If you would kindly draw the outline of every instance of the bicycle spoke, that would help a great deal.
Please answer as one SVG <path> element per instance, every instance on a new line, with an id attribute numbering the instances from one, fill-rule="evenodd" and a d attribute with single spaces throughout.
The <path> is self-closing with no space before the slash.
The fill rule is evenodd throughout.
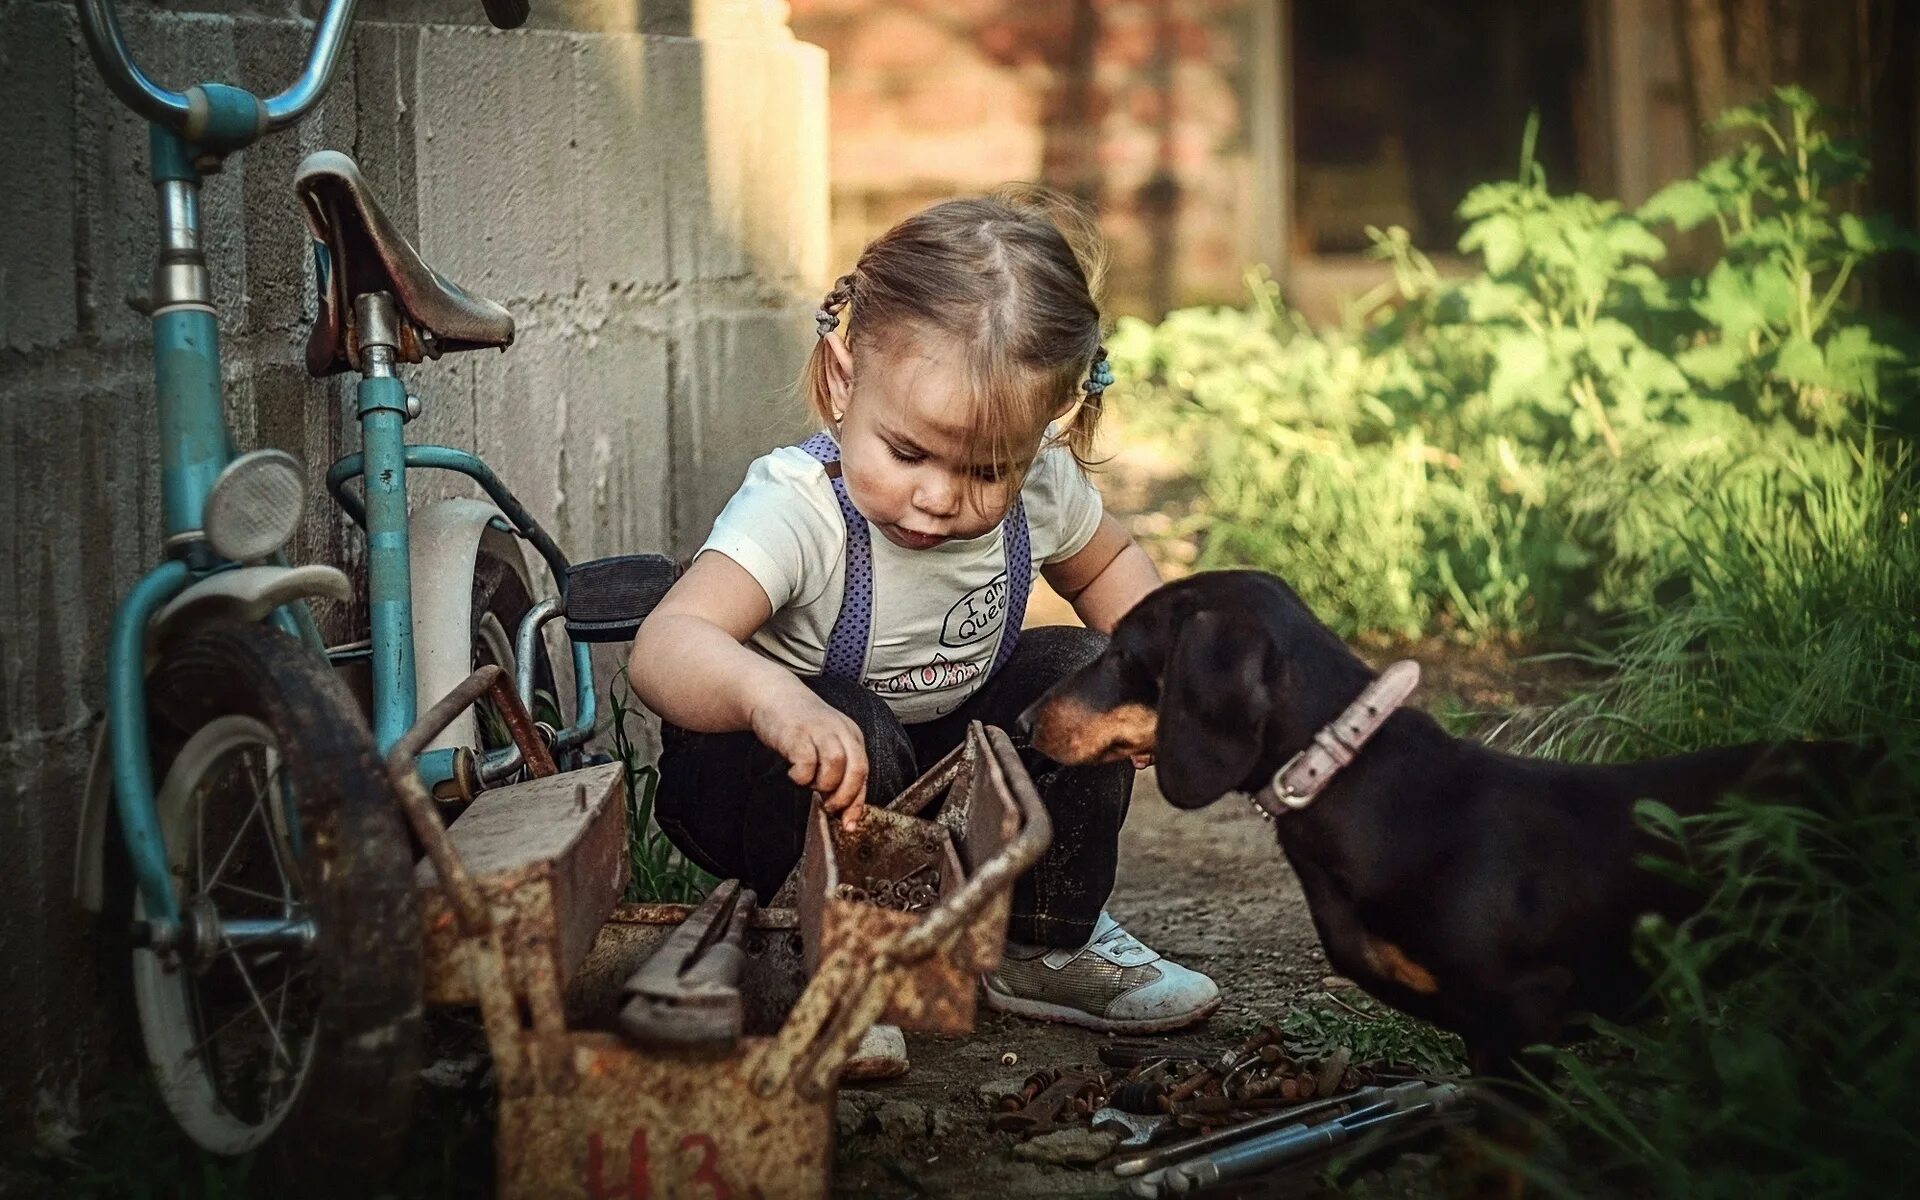
<path id="1" fill-rule="evenodd" d="M 224 1020 L 221 1024 L 189 1047 L 186 1053 L 187 1057 L 198 1057 L 216 1040 L 241 1021 L 252 1014 L 252 1009 L 243 1009 Z M 268 994 L 283 993 L 312 972 L 304 970 L 291 973 Z"/>
<path id="2" fill-rule="evenodd" d="M 269 850 L 284 893 L 288 893 L 288 904 L 292 899 L 288 867 L 281 855 L 282 838 L 281 831 L 290 814 L 285 811 L 284 798 L 277 795 L 267 802 L 280 805 L 280 822 L 275 822 L 270 818 L 266 821 Z M 269 790 L 276 792 L 280 790 L 277 785 L 284 768 L 284 764 L 277 764 L 270 776 L 263 780 L 257 797 L 265 798 Z"/>
<path id="3" fill-rule="evenodd" d="M 292 1065 L 293 1060 L 280 1035 L 280 1030 L 267 1011 L 264 1001 L 254 983 L 241 955 L 230 939 L 223 934 L 221 939 L 239 974 L 261 1018 L 273 1040 L 275 1048 L 288 1064 Z"/>
<path id="4" fill-rule="evenodd" d="M 227 880 L 217 880 L 212 887 L 255 899 L 284 908 L 291 908 L 293 897 L 277 896 Z"/>
<path id="5" fill-rule="evenodd" d="M 277 988 L 279 995 L 276 1005 L 276 1025 L 284 1028 L 287 997 L 289 990 L 286 985 L 287 976 L 291 974 L 293 967 L 288 965 L 281 985 Z M 291 1087 L 291 1081 L 297 1077 L 297 1068 L 290 1061 L 289 1065 L 291 1069 L 286 1077 Z M 267 1107 L 270 1112 L 273 1106 L 271 1102 L 272 1093 L 270 1087 L 269 1092 L 270 1103 Z"/>
<path id="6" fill-rule="evenodd" d="M 239 829 L 221 857 L 212 874 L 213 881 L 218 882 L 228 863 L 260 809 L 257 803 L 250 807 Z M 207 885 L 203 883 L 202 889 L 204 893 Z"/>

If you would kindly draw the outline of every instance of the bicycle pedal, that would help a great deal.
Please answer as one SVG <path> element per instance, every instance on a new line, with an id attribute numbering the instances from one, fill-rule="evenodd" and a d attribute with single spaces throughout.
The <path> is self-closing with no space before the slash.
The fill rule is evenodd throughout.
<path id="1" fill-rule="evenodd" d="M 681 573 L 678 564 L 668 556 L 657 554 L 639 554 L 608 557 L 570 566 L 566 580 L 565 624 L 570 639 L 583 642 L 620 642 L 629 640 Z"/>

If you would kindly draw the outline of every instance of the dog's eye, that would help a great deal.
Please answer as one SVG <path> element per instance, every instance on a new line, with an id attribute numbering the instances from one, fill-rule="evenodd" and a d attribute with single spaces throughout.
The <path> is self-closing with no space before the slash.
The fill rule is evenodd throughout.
<path id="1" fill-rule="evenodd" d="M 1126 649 L 1116 647 L 1113 659 L 1113 668 L 1118 678 L 1132 690 L 1147 692 L 1157 691 L 1158 683 L 1157 679 L 1140 658 Z"/>

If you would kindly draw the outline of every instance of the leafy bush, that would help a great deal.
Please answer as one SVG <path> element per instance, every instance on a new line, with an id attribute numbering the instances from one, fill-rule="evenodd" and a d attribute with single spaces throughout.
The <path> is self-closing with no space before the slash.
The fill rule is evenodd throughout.
<path id="1" fill-rule="evenodd" d="M 1735 110 L 1724 123 L 1756 131 L 1756 142 L 1657 194 L 1637 212 L 1582 195 L 1554 196 L 1532 154 L 1530 130 L 1516 180 L 1479 186 L 1462 202 L 1463 250 L 1484 268 L 1466 279 L 1446 280 L 1400 229 L 1373 232 L 1374 254 L 1394 266 L 1393 308 L 1321 334 L 1279 304 L 1277 285 L 1256 273 L 1247 308 L 1180 310 L 1156 326 L 1126 319 L 1110 344 L 1117 375 L 1137 389 L 1145 418 L 1189 452 L 1204 490 L 1204 565 L 1248 564 L 1279 571 L 1342 633 L 1454 627 L 1476 634 L 1531 633 L 1642 603 L 1693 561 L 1679 552 L 1705 498 L 1810 485 L 1857 469 L 1850 447 L 1870 423 L 1909 420 L 1920 379 L 1907 333 L 1849 308 L 1848 283 L 1872 256 L 1917 244 L 1887 222 L 1835 214 L 1827 196 L 1865 171 L 1859 156 L 1817 128 L 1815 103 L 1799 89 L 1780 89 L 1771 107 Z M 1688 230 L 1712 222 L 1721 253 L 1705 274 L 1658 275 L 1664 224 Z"/>

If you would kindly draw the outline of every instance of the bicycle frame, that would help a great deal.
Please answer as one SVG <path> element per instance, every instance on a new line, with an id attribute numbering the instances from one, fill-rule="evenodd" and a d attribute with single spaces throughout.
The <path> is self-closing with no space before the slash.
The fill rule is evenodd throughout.
<path id="1" fill-rule="evenodd" d="M 151 301 L 155 395 L 160 430 L 164 545 L 168 558 L 137 581 L 115 609 L 107 653 L 107 725 L 114 809 L 148 918 L 174 922 L 180 917 L 156 813 L 145 682 L 147 629 L 164 607 L 196 581 L 238 565 L 215 554 L 204 533 L 205 504 L 214 483 L 236 455 L 222 405 L 219 328 L 201 237 L 199 197 L 203 177 L 259 139 L 298 121 L 317 103 L 333 79 L 358 0 L 330 0 L 319 18 L 302 72 L 288 89 L 263 99 L 240 87 L 206 82 L 176 93 L 151 81 L 130 56 L 110 0 L 75 0 L 90 53 L 111 92 L 150 123 L 150 177 L 155 188 L 160 232 Z M 561 585 L 568 565 L 558 549 L 485 465 L 458 450 L 404 445 L 407 393 L 390 368 L 361 378 L 358 395 L 365 450 L 334 465 L 328 483 L 347 511 L 369 529 L 375 732 L 384 753 L 413 722 L 415 714 L 405 472 L 407 465 L 455 469 L 477 480 L 523 536 L 534 542 Z M 575 747 L 591 733 L 595 711 L 588 647 L 575 642 L 577 720 L 555 743 Z M 320 653 L 327 651 L 304 601 L 274 609 L 272 622 Z M 428 786 L 453 775 L 453 751 L 429 753 L 421 763 Z M 364 510 L 340 489 L 355 474 L 374 480 Z"/>
<path id="2" fill-rule="evenodd" d="M 362 427 L 362 452 L 344 456 L 328 470 L 327 488 L 345 513 L 367 532 L 375 741 L 384 754 L 415 723 L 417 694 L 412 651 L 412 595 L 406 490 L 409 469 L 438 469 L 460 473 L 476 482 L 505 517 L 508 527 L 535 547 L 558 583 L 563 584 L 569 564 L 563 553 L 495 473 L 478 456 L 452 447 L 405 443 L 403 426 L 407 418 L 407 395 L 390 362 L 373 360 L 357 384 L 357 405 Z M 553 738 L 557 750 L 582 745 L 598 719 L 589 644 L 570 639 L 575 679 L 575 720 Z M 429 788 L 454 776 L 454 751 L 444 749 L 422 753 L 417 767 Z M 363 480 L 365 501 L 346 490 L 347 483 L 357 477 Z M 362 328 L 378 328 L 381 317 L 362 321 Z M 523 686 L 522 702 L 532 705 Z"/>
<path id="3" fill-rule="evenodd" d="M 238 125 L 206 145 L 189 142 L 165 124 L 150 126 L 150 175 L 157 194 L 161 235 L 151 314 L 156 404 L 160 429 L 163 538 L 171 557 L 138 581 L 116 609 L 107 656 L 107 710 L 116 809 L 138 887 L 150 914 L 171 921 L 179 916 L 156 818 L 145 690 L 144 631 L 162 607 L 199 577 L 234 566 L 213 553 L 202 534 L 205 502 L 215 480 L 235 455 L 221 400 L 219 331 L 200 235 L 199 191 L 204 169 L 237 150 Z M 274 622 L 317 650 L 325 649 L 304 603 L 277 610 Z M 102 56 L 92 14 L 103 13 L 105 35 L 119 41 L 110 10 L 96 0 L 85 0 L 82 10 L 97 60 Z M 340 0 L 337 10 L 350 13 L 354 0 Z"/>

